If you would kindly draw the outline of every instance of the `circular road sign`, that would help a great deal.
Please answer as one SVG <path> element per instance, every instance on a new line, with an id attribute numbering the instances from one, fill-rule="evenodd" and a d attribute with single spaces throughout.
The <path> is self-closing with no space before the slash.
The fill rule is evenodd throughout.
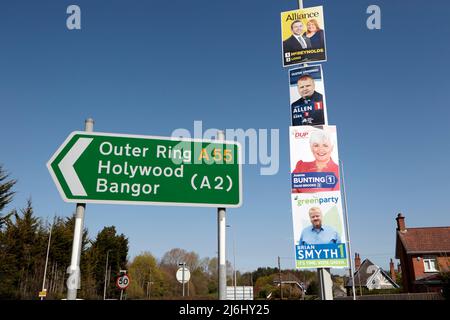
<path id="1" fill-rule="evenodd" d="M 125 274 L 123 275 L 118 276 L 116 282 L 116 286 L 120 289 L 124 290 L 125 289 L 129 286 L 130 282 L 130 279 L 128 275 Z"/>
<path id="2" fill-rule="evenodd" d="M 176 276 L 177 280 L 181 283 L 185 283 L 189 281 L 190 279 L 190 272 L 188 268 L 184 267 L 185 268 L 181 267 L 177 270 Z M 184 270 L 184 282 L 183 279 L 183 268 Z"/>

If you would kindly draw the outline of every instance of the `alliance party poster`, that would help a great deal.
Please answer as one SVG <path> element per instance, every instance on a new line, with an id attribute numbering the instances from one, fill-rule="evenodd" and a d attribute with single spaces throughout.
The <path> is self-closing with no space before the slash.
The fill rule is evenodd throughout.
<path id="1" fill-rule="evenodd" d="M 322 61 L 326 61 L 325 28 L 323 10 L 322 6 L 313 7 L 294 10 L 281 13 L 282 53 L 284 67 L 297 64 Z"/>

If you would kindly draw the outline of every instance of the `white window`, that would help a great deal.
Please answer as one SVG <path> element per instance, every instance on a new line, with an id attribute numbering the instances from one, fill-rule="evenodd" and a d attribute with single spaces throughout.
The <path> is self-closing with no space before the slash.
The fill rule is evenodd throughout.
<path id="1" fill-rule="evenodd" d="M 427 272 L 436 272 L 438 271 L 436 267 L 436 259 L 434 258 L 425 258 L 423 259 L 424 267 L 424 271 Z"/>

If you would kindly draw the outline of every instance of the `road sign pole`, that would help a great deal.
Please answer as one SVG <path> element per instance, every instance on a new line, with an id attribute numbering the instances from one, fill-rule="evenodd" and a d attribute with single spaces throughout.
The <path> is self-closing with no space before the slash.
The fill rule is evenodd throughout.
<path id="1" fill-rule="evenodd" d="M 340 171 L 342 182 L 342 190 L 344 202 L 345 227 L 347 239 L 348 249 L 348 259 L 350 267 L 350 276 L 352 283 L 352 288 L 353 300 L 356 300 L 355 284 L 354 275 L 355 270 L 354 269 L 352 258 L 351 244 L 350 237 L 349 225 L 348 214 L 347 202 L 345 186 L 344 171 L 344 166 L 342 161 L 338 161 L 340 162 L 340 167 L 341 173 Z"/>
<path id="2" fill-rule="evenodd" d="M 182 295 L 184 298 L 185 294 L 185 264 L 183 264 L 182 275 Z"/>
<path id="3" fill-rule="evenodd" d="M 226 227 L 225 229 L 226 221 L 226 208 L 218 208 L 218 274 L 219 280 L 218 278 L 219 284 L 219 300 L 226 300 L 226 256 L 225 252 L 226 250 L 225 241 L 226 237 L 225 233 Z"/>
<path id="4" fill-rule="evenodd" d="M 330 268 L 317 268 L 320 284 L 320 291 L 321 299 L 324 300 L 333 300 L 332 289 L 332 282 L 331 277 Z M 298 4 L 300 10 L 304 8 L 303 4 L 303 0 L 298 0 Z M 306 64 L 305 62 L 304 67 L 308 66 L 307 62 Z"/>
<path id="5" fill-rule="evenodd" d="M 330 270 L 330 268 L 318 268 L 319 279 L 320 283 L 320 296 L 321 300 L 333 300 L 332 287 L 332 280 Z"/>
<path id="6" fill-rule="evenodd" d="M 219 300 L 226 300 L 226 208 L 217 208 L 218 216 L 217 220 L 218 224 L 218 279 L 219 285 L 218 284 L 219 291 Z M 220 130 L 217 134 L 217 141 L 224 141 L 224 132 Z"/>
<path id="7" fill-rule="evenodd" d="M 73 243 L 72 249 L 71 264 L 68 269 L 68 272 L 70 275 L 67 281 L 68 292 L 67 293 L 67 300 L 76 300 L 77 295 L 77 291 L 80 287 L 80 281 L 81 277 L 80 272 L 80 263 L 82 244 L 82 239 L 84 220 L 85 211 L 86 203 L 76 203 L 75 225 Z M 85 121 L 85 132 L 93 132 L 94 120 L 90 118 Z"/>

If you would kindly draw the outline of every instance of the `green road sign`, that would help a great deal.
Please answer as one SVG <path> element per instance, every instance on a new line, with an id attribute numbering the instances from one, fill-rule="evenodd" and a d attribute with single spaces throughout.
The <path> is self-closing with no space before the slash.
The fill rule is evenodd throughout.
<path id="1" fill-rule="evenodd" d="M 220 207 L 240 207 L 242 200 L 242 179 L 240 145 L 236 142 L 221 142 L 206 140 L 116 134 L 80 131 L 82 132 L 72 132 L 46 165 L 64 201 L 80 203 L 171 205 Z"/>

